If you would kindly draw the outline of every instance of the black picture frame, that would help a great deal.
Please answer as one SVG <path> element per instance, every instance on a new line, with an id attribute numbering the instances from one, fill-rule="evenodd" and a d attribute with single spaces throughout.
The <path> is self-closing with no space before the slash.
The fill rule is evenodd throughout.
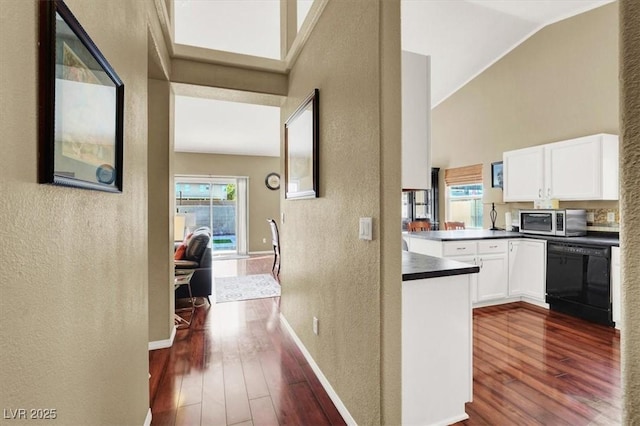
<path id="1" fill-rule="evenodd" d="M 495 162 L 491 163 L 491 184 L 492 188 L 503 188 L 503 162 L 501 161 L 499 162 Z"/>
<path id="2" fill-rule="evenodd" d="M 60 0 L 39 1 L 39 86 L 38 101 L 39 129 L 38 182 L 43 183 L 118 193 L 123 191 L 123 131 L 124 109 L 124 84 L 64 2 Z"/>
<path id="3" fill-rule="evenodd" d="M 304 100 L 301 104 L 285 123 L 285 199 L 306 199 L 319 197 L 319 153 L 318 149 L 319 139 L 319 89 L 315 88 Z"/>

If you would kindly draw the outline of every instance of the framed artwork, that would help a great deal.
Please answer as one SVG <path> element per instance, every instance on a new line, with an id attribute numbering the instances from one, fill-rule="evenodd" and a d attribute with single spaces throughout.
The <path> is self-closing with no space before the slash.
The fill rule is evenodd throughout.
<path id="1" fill-rule="evenodd" d="M 319 130 L 319 89 L 314 89 L 285 123 L 285 199 L 306 199 L 319 197 L 318 183 L 319 179 L 319 163 L 318 152 Z"/>
<path id="2" fill-rule="evenodd" d="M 491 164 L 491 173 L 492 179 L 491 184 L 492 188 L 503 188 L 503 161 L 499 162 L 495 162 Z"/>
<path id="3" fill-rule="evenodd" d="M 123 134 L 124 84 L 69 9 L 62 0 L 52 0 L 39 2 L 39 131 L 39 182 L 80 188 L 114 192 L 122 192 L 123 164 Z"/>

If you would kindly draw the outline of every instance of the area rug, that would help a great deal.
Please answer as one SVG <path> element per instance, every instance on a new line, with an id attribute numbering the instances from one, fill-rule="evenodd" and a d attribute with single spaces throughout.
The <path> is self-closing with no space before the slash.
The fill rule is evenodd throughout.
<path id="1" fill-rule="evenodd" d="M 280 296 L 280 284 L 269 274 L 259 274 L 257 275 L 251 275 L 236 277 L 217 277 L 214 279 L 216 303 L 220 303 L 245 300 Z"/>

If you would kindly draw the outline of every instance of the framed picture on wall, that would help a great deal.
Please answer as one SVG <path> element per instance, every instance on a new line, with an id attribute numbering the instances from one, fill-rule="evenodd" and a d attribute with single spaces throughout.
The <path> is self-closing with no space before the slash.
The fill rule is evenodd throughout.
<path id="1" fill-rule="evenodd" d="M 72 187 L 122 193 L 123 160 L 124 84 L 67 6 L 62 0 L 40 1 L 39 30 L 39 182 Z"/>
<path id="2" fill-rule="evenodd" d="M 319 131 L 319 89 L 314 89 L 285 123 L 285 199 L 306 199 L 319 197 L 318 183 L 319 179 L 319 162 L 318 153 Z"/>
<path id="3" fill-rule="evenodd" d="M 499 162 L 495 162 L 491 164 L 491 174 L 492 178 L 491 183 L 492 188 L 503 188 L 503 162 L 501 161 Z"/>

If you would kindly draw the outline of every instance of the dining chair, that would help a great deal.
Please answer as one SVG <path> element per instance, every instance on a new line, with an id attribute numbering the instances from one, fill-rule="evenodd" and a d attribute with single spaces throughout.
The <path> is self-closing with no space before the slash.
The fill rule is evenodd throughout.
<path id="1" fill-rule="evenodd" d="M 279 233 L 278 230 L 277 225 L 274 219 L 270 218 L 266 220 L 270 226 L 272 238 L 272 243 L 274 251 L 274 262 L 272 267 L 272 271 L 273 275 L 277 278 L 279 276 L 280 264 L 281 257 L 280 256 Z"/>
<path id="2" fill-rule="evenodd" d="M 407 229 L 409 232 L 413 232 L 430 231 L 431 229 L 431 224 L 429 220 L 420 220 L 416 221 L 408 222 Z"/>
<path id="3" fill-rule="evenodd" d="M 465 224 L 464 222 L 460 222 L 453 221 L 449 222 L 445 222 L 445 230 L 464 230 L 465 228 Z"/>

